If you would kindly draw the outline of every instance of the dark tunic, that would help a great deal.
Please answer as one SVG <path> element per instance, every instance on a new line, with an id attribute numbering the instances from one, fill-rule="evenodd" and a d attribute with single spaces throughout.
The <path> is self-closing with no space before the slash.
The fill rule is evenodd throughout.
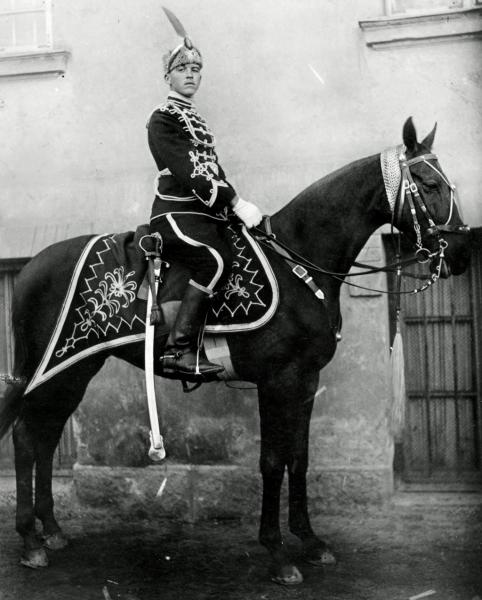
<path id="1" fill-rule="evenodd" d="M 148 144 L 159 171 L 156 183 L 156 194 L 151 211 L 151 231 L 158 231 L 163 236 L 165 256 L 171 260 L 179 260 L 191 268 L 193 275 L 190 283 L 209 293 L 221 285 L 228 276 L 232 260 L 232 250 L 226 239 L 226 216 L 236 192 L 227 181 L 216 154 L 214 137 L 206 123 L 189 101 L 170 94 L 166 102 L 152 113 L 148 123 Z"/>
<path id="2" fill-rule="evenodd" d="M 225 174 L 219 163 L 215 148 L 215 139 L 207 124 L 191 103 L 176 96 L 169 95 L 166 102 L 152 113 L 148 125 L 148 140 L 150 149 L 159 171 L 156 195 L 152 208 L 151 221 L 168 212 L 174 213 L 185 212 L 206 214 L 214 217 L 224 213 L 226 208 L 230 206 L 236 192 L 226 179 Z"/>

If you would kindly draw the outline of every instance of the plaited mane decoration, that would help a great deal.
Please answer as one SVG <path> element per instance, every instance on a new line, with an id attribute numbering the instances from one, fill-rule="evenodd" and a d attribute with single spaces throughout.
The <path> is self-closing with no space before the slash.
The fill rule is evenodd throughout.
<path id="1" fill-rule="evenodd" d="M 381 152 L 380 157 L 381 167 L 385 188 L 387 198 L 392 214 L 393 214 L 399 191 L 401 180 L 400 158 L 405 152 L 405 145 L 399 145 L 394 147 L 388 148 Z"/>

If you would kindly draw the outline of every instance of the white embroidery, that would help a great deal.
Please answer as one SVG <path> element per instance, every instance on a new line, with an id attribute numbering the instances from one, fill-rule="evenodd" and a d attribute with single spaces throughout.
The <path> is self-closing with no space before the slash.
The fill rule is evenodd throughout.
<path id="1" fill-rule="evenodd" d="M 188 132 L 195 143 L 200 144 L 209 148 L 214 148 L 216 144 L 214 135 L 203 118 L 195 110 L 182 107 L 179 106 L 173 102 L 168 100 L 166 104 L 158 108 L 162 112 L 167 112 L 172 115 L 177 115 L 184 124 L 184 130 Z"/>
<path id="2" fill-rule="evenodd" d="M 190 162 L 194 165 L 194 169 L 191 174 L 191 178 L 194 178 L 198 176 L 203 176 L 206 180 L 211 181 L 215 176 L 219 176 L 219 165 L 215 162 L 215 158 L 210 152 L 200 152 L 197 150 L 189 151 Z"/>
<path id="3" fill-rule="evenodd" d="M 211 182 L 210 196 L 209 199 L 202 198 L 194 189 L 192 191 L 195 197 L 208 207 L 212 207 L 216 201 L 219 187 L 225 188 L 229 187 L 228 183 L 219 177 L 220 170 L 215 151 L 215 139 L 205 120 L 192 108 L 178 105 L 174 100 L 168 99 L 166 103 L 157 108 L 161 112 L 176 116 L 184 124 L 183 128 L 190 136 L 194 149 L 188 152 L 190 161 L 193 165 L 193 170 L 191 174 L 191 178 L 202 177 L 207 181 Z M 201 144 L 204 150 L 198 149 Z M 156 188 L 156 195 L 160 196 Z"/>
<path id="4" fill-rule="evenodd" d="M 228 299 L 235 294 L 239 297 L 248 298 L 251 296 L 244 286 L 240 286 L 243 281 L 243 278 L 241 274 L 234 275 L 234 273 L 232 273 L 226 285 L 226 290 L 224 293 L 224 298 Z"/>
<path id="5" fill-rule="evenodd" d="M 59 358 L 65 355 L 69 350 L 73 349 L 79 340 L 88 337 L 89 333 L 94 332 L 99 337 L 105 334 L 96 319 L 100 318 L 102 322 L 106 322 L 110 318 L 117 314 L 121 308 L 126 308 L 135 300 L 137 285 L 135 281 L 126 281 L 131 277 L 135 275 L 135 270 L 124 275 L 124 265 L 116 268 L 111 272 L 105 272 L 104 279 L 99 282 L 97 289 L 93 290 L 93 296 L 87 298 L 87 303 L 92 305 L 91 309 L 85 308 L 81 314 L 82 320 L 74 324 L 74 330 L 72 336 L 66 338 L 63 347 L 54 354 Z M 76 337 L 75 332 L 77 328 L 81 330 L 82 336 Z"/>

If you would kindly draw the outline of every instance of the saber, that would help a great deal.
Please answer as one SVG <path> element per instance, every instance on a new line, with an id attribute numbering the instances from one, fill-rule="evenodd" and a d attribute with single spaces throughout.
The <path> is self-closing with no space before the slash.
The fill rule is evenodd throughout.
<path id="1" fill-rule="evenodd" d="M 154 381 L 154 368 L 153 364 L 154 356 L 154 333 L 155 325 L 151 323 L 150 315 L 153 302 L 153 295 L 151 287 L 149 285 L 148 290 L 146 320 L 145 349 L 145 369 L 146 389 L 151 430 L 150 431 L 150 440 L 151 444 L 148 454 L 151 459 L 156 462 L 162 461 L 166 456 L 162 435 L 160 433 Z M 157 294 L 159 284 L 161 267 L 161 260 L 157 257 L 154 261 L 155 294 Z"/>

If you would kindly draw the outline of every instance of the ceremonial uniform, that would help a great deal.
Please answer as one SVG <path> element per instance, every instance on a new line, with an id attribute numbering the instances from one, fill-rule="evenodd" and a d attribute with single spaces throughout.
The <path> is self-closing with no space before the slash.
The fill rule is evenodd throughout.
<path id="1" fill-rule="evenodd" d="M 226 218 L 236 193 L 227 181 L 216 154 L 214 137 L 207 124 L 190 101 L 171 91 L 166 102 L 153 112 L 148 122 L 148 143 L 159 172 L 155 185 L 156 189 L 151 215 L 151 230 L 160 232 L 164 241 L 166 259 L 173 258 L 187 263 L 194 273 L 190 283 L 212 294 L 229 272 L 232 260 L 230 247 L 226 241 Z"/>
<path id="2" fill-rule="evenodd" d="M 166 102 L 153 112 L 148 123 L 148 143 L 159 172 L 156 180 L 155 193 L 150 222 L 151 231 L 160 233 L 163 241 L 163 256 L 168 260 L 176 260 L 185 264 L 191 271 L 191 276 L 173 327 L 169 335 L 162 361 L 163 375 L 196 381 L 212 378 L 224 368 L 208 361 L 200 352 L 200 342 L 210 298 L 228 276 L 232 260 L 231 248 L 226 239 L 228 210 L 232 210 L 248 228 L 261 222 L 262 215 L 256 206 L 239 198 L 233 188 L 227 181 L 216 154 L 214 137 L 205 121 L 197 112 L 191 100 L 201 81 L 202 58 L 177 18 L 172 12 L 164 8 L 166 15 L 183 42 L 164 57 L 165 79 L 171 90 Z"/>

